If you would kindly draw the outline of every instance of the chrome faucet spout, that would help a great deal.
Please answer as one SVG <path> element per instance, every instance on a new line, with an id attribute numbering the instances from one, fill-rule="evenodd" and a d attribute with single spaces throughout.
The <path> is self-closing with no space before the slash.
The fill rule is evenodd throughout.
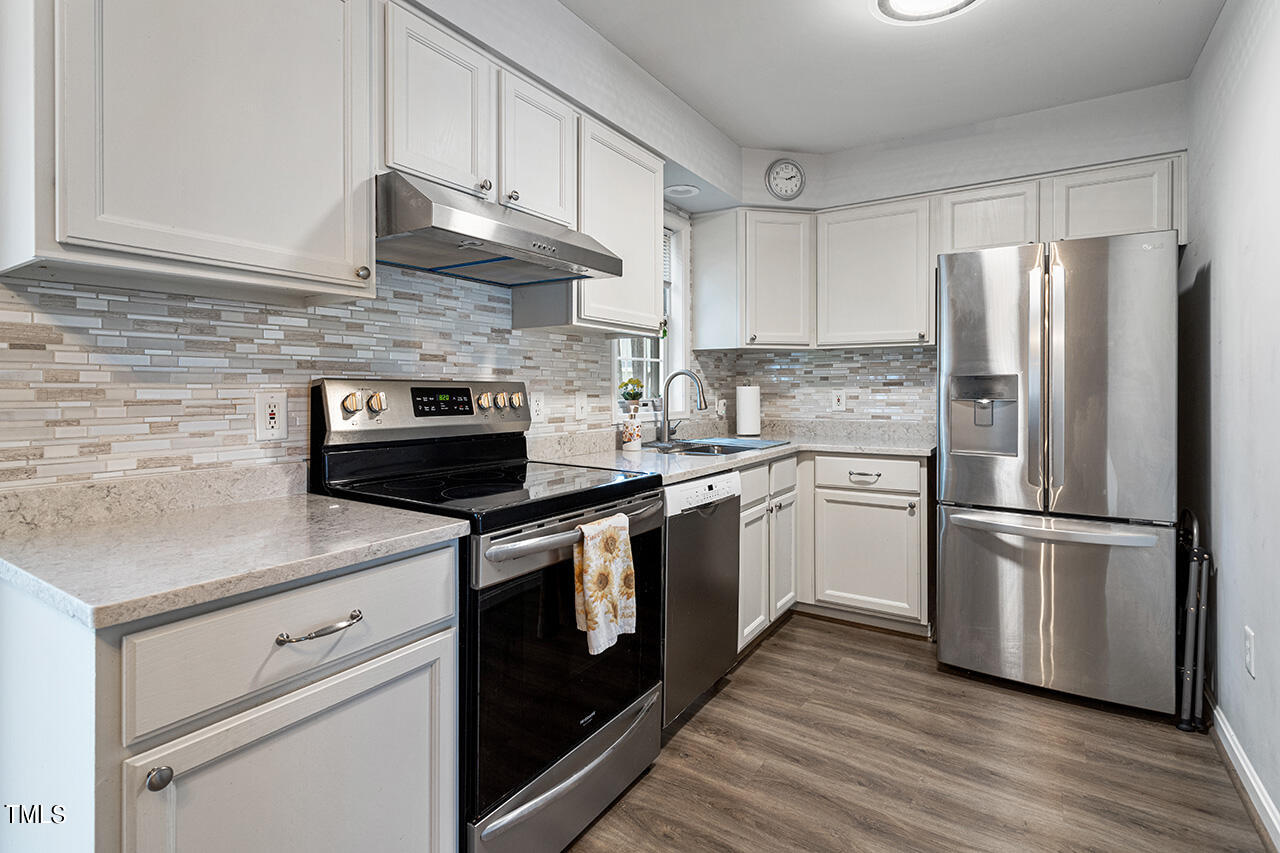
<path id="1" fill-rule="evenodd" d="M 669 387 L 675 378 L 682 375 L 691 379 L 695 386 L 697 396 L 696 401 L 697 410 L 702 411 L 708 409 L 705 399 L 704 388 L 700 379 L 695 373 L 686 369 L 682 369 L 673 372 L 666 378 L 662 390 L 663 408 L 661 421 L 657 439 L 661 442 L 670 442 L 669 411 Z"/>

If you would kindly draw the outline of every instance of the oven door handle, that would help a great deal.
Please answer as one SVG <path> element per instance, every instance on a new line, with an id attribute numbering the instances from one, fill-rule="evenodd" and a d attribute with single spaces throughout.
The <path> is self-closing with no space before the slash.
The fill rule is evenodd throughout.
<path id="1" fill-rule="evenodd" d="M 485 551 L 484 557 L 491 562 L 502 562 L 516 559 L 538 553 L 571 546 L 580 541 L 582 537 L 581 531 L 576 529 L 512 543 L 492 546 Z M 634 523 L 653 514 L 661 509 L 662 504 L 656 501 L 649 506 L 628 515 L 629 523 Z"/>
<path id="2" fill-rule="evenodd" d="M 480 835 L 481 841 L 486 841 L 508 829 L 525 818 L 566 794 L 607 760 L 621 744 L 627 741 L 646 716 L 656 702 L 660 693 L 651 697 L 639 711 L 624 733 L 608 748 L 588 764 L 557 785 L 498 820 L 483 830 Z"/>

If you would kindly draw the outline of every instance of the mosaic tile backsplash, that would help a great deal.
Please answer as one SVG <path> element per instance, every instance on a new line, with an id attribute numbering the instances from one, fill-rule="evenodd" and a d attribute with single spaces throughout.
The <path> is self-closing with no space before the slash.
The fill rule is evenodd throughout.
<path id="1" fill-rule="evenodd" d="M 0 281 L 0 488 L 301 459 L 306 455 L 306 390 L 312 378 L 329 375 L 409 377 L 519 378 L 546 396 L 547 422 L 533 426 L 530 435 L 551 436 L 613 428 L 610 347 L 606 338 L 544 331 L 512 331 L 509 290 L 424 274 L 380 268 L 377 298 L 342 305 L 290 308 L 247 302 L 48 283 Z M 749 379 L 763 386 L 762 396 L 773 417 L 933 420 L 933 349 L 810 352 L 697 352 L 692 365 L 707 378 L 713 398 L 727 398 L 732 416 L 733 388 Z M 253 392 L 284 388 L 288 394 L 288 439 L 278 442 L 256 443 L 253 434 Z M 825 414 L 828 390 L 849 388 L 849 412 Z M 589 394 L 592 413 L 582 422 L 575 417 L 575 396 Z"/>

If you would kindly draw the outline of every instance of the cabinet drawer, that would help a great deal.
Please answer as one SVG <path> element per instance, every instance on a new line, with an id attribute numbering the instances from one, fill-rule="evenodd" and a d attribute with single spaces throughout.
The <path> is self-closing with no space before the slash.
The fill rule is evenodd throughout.
<path id="1" fill-rule="evenodd" d="M 906 492 L 920 494 L 920 466 L 918 461 L 911 459 L 895 459 L 879 457 L 835 456 L 817 456 L 815 462 L 815 481 L 817 486 L 866 490 Z"/>
<path id="2" fill-rule="evenodd" d="M 233 701 L 447 617 L 454 613 L 456 552 L 452 546 L 126 636 L 122 648 L 123 733 L 126 744 L 185 719 Z M 294 638 L 347 619 L 353 610 L 360 610 L 362 619 L 348 628 L 314 639 L 282 645 L 276 643 L 277 634 L 288 633 Z"/>
<path id="3" fill-rule="evenodd" d="M 764 500 L 768 497 L 770 488 L 770 467 L 767 463 L 740 471 L 741 481 L 741 494 L 740 505 L 744 510 L 756 503 Z"/>
<path id="4" fill-rule="evenodd" d="M 770 494 L 776 497 L 795 489 L 797 482 L 797 459 L 794 456 L 771 463 L 769 467 L 770 473 L 770 479 L 769 488 Z"/>

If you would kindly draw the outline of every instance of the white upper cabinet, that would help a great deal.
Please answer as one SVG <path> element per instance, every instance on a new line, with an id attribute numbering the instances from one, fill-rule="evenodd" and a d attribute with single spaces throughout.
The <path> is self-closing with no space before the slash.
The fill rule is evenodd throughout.
<path id="1" fill-rule="evenodd" d="M 812 341 L 813 215 L 805 213 L 748 210 L 745 214 L 745 252 L 746 344 L 755 346 L 778 345 L 810 346 Z"/>
<path id="2" fill-rule="evenodd" d="M 373 252 L 372 160 L 370 146 L 369 0 L 227 0 L 217 3 L 157 3 L 140 0 L 66 0 L 58 6 L 57 79 L 56 241 L 63 244 L 370 290 L 372 284 Z"/>
<path id="3" fill-rule="evenodd" d="M 501 71 L 501 82 L 499 148 L 499 201 L 505 205 L 544 217 L 576 229 L 578 218 L 578 149 L 577 114 L 569 104 L 540 88 L 507 71 Z"/>
<path id="4" fill-rule="evenodd" d="M 1175 214 L 1174 175 L 1181 158 L 1163 158 L 1151 161 L 1079 172 L 1046 179 L 1047 210 L 1051 211 L 1051 239 L 1056 240 L 1104 236 L 1179 228 Z"/>
<path id="5" fill-rule="evenodd" d="M 694 347 L 701 349 L 757 348 L 770 347 L 807 348 L 813 346 L 813 299 L 814 295 L 813 252 L 813 214 L 740 208 L 695 217 L 692 230 Z"/>
<path id="6" fill-rule="evenodd" d="M 817 340 L 819 346 L 847 346 L 927 343 L 932 340 L 930 316 L 933 291 L 928 239 L 928 203 L 927 198 L 854 207 L 817 214 Z"/>
<path id="7" fill-rule="evenodd" d="M 595 120 L 583 118 L 581 136 L 581 183 L 580 230 L 598 241 L 624 261 L 622 277 L 583 281 L 579 284 L 580 314 L 586 320 L 656 333 L 663 318 L 663 281 L 662 258 L 663 224 L 663 161 Z"/>
<path id="8" fill-rule="evenodd" d="M 431 23 L 393 3 L 386 4 L 386 156 L 388 165 L 493 200 L 496 196 L 497 170 L 496 143 L 496 65 L 479 51 Z"/>
<path id="9" fill-rule="evenodd" d="M 944 194 L 939 197 L 938 226 L 933 254 L 975 250 L 1039 241 L 1039 181 L 1027 181 Z"/>

